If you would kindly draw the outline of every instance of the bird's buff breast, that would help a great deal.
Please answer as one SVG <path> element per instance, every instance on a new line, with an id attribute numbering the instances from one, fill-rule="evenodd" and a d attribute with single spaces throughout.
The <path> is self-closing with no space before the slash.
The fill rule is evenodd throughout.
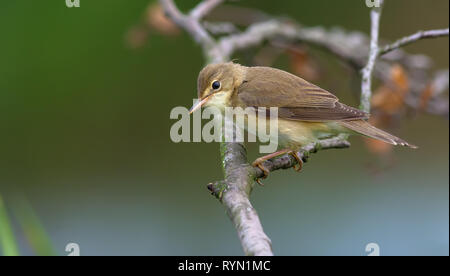
<path id="1" fill-rule="evenodd" d="M 278 119 L 279 131 L 279 144 L 281 148 L 287 148 L 293 150 L 297 150 L 302 147 L 313 142 L 317 142 L 319 139 L 323 139 L 337 134 L 336 130 L 335 123 L 309 122 Z"/>
<path id="2" fill-rule="evenodd" d="M 288 120 L 278 118 L 277 122 L 266 120 L 266 133 L 271 135 L 270 136 L 271 141 L 278 141 L 279 149 L 286 149 L 297 150 L 302 147 L 313 142 L 336 135 L 340 132 L 344 131 L 341 126 L 334 122 L 311 122 Z M 258 133 L 253 130 L 258 130 L 258 122 L 257 118 L 252 118 L 249 116 L 245 121 L 245 125 L 240 127 L 245 129 L 252 134 L 258 136 Z M 278 123 L 278 132 L 274 133 L 270 133 L 270 125 L 268 125 L 274 123 Z M 256 123 L 256 125 L 252 125 L 252 123 Z"/>

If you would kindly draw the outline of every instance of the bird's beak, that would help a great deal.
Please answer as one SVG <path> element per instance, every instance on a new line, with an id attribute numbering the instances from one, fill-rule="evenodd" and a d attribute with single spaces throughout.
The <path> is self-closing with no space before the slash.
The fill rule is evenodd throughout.
<path id="1" fill-rule="evenodd" d="M 213 94 L 209 94 L 211 95 L 206 96 L 203 98 L 198 102 L 194 105 L 193 105 L 189 111 L 189 114 L 193 113 L 195 111 L 201 107 L 202 105 L 206 103 Z"/>

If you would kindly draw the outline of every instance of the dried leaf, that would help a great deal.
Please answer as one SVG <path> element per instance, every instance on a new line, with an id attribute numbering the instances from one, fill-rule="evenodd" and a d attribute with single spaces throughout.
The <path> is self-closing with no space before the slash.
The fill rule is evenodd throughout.
<path id="1" fill-rule="evenodd" d="M 130 28 L 126 34 L 125 41 L 128 47 L 134 49 L 138 48 L 144 45 L 147 40 L 148 36 L 148 29 L 142 26 L 135 26 L 131 28 Z"/>
<path id="2" fill-rule="evenodd" d="M 176 35 L 180 33 L 179 29 L 171 20 L 166 17 L 162 8 L 160 4 L 157 2 L 149 5 L 147 9 L 146 16 L 146 24 L 155 30 L 162 34 L 167 35 Z"/>
<path id="3" fill-rule="evenodd" d="M 429 101 L 433 95 L 434 90 L 434 86 L 432 84 L 428 84 L 421 94 L 420 98 L 420 102 L 418 108 L 419 111 L 421 111 L 425 110 L 427 106 Z"/>
<path id="4" fill-rule="evenodd" d="M 364 140 L 368 150 L 374 154 L 381 155 L 386 155 L 392 152 L 393 146 L 390 144 L 386 143 L 382 141 L 369 138 L 365 138 Z"/>
<path id="5" fill-rule="evenodd" d="M 371 100 L 372 107 L 378 111 L 384 113 L 388 114 L 393 115 L 399 112 L 404 106 L 404 99 L 409 90 L 409 83 L 407 75 L 405 71 L 401 65 L 394 65 L 391 69 L 390 76 L 391 78 L 390 83 L 386 83 L 379 87 L 375 92 Z"/>
<path id="6" fill-rule="evenodd" d="M 391 78 L 396 88 L 397 89 L 403 93 L 407 93 L 409 89 L 409 81 L 406 72 L 402 66 L 398 64 L 396 64 L 392 66 L 390 74 L 391 74 Z"/>

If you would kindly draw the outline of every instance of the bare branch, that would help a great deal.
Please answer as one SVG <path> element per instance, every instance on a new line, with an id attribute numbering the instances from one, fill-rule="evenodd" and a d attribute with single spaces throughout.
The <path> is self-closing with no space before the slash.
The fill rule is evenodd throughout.
<path id="1" fill-rule="evenodd" d="M 381 49 L 379 51 L 378 55 L 380 56 L 397 49 L 422 39 L 432 38 L 436 38 L 444 36 L 449 36 L 449 28 L 445 29 L 440 29 L 424 31 L 420 31 L 414 34 L 400 39 L 391 44 L 387 45 Z"/>
<path id="2" fill-rule="evenodd" d="M 380 20 L 383 3 L 383 0 L 379 0 L 379 7 L 373 7 L 370 14 L 371 20 L 371 37 L 369 55 L 367 65 L 363 68 L 362 73 L 361 99 L 360 102 L 360 109 L 366 112 L 370 112 L 370 101 L 372 93 L 371 89 L 372 73 L 375 66 L 376 61 L 378 54 L 378 48 L 379 26 Z"/>
<path id="3" fill-rule="evenodd" d="M 253 24 L 242 33 L 230 35 L 223 38 L 219 40 L 218 45 L 218 50 L 222 52 L 222 54 L 228 58 L 235 52 L 239 50 L 249 48 L 253 46 L 259 45 L 266 40 L 281 35 L 288 38 L 294 38 L 296 35 L 296 28 L 285 23 L 277 20 L 269 20 L 269 21 L 258 23 Z"/>
<path id="4" fill-rule="evenodd" d="M 238 33 L 239 31 L 237 27 L 231 23 L 227 22 L 212 22 L 204 21 L 203 23 L 203 27 L 208 31 L 214 35 L 227 35 L 235 33 Z"/>
<path id="5" fill-rule="evenodd" d="M 237 231 L 245 254 L 252 256 L 269 256 L 273 255 L 270 240 L 264 232 L 257 214 L 250 202 L 249 197 L 254 184 L 254 179 L 252 175 L 253 169 L 247 162 L 247 156 L 245 147 L 240 143 L 221 143 L 221 155 L 223 162 L 223 167 L 225 180 L 209 184 L 208 188 L 224 205 L 230 218 L 234 225 Z"/>
<path id="6" fill-rule="evenodd" d="M 347 63 L 357 70 L 366 65 L 369 40 L 367 36 L 363 33 L 354 31 L 350 32 L 337 28 L 326 29 L 321 27 L 298 27 L 296 37 L 299 41 L 313 46 L 317 46 L 335 55 L 338 59 Z M 417 109 L 422 93 L 426 88 L 429 83 L 434 83 L 433 77 L 429 73 L 432 69 L 433 64 L 430 58 L 424 55 L 418 55 L 408 54 L 399 48 L 382 56 L 376 63 L 372 73 L 374 77 L 376 77 L 386 83 L 390 82 L 391 77 L 389 73 L 393 64 L 401 64 L 406 70 L 409 76 L 410 90 L 405 99 L 405 104 L 413 109 Z M 444 92 L 449 90 L 447 85 L 443 89 L 439 89 L 439 93 L 434 93 L 425 111 L 431 114 L 448 117 L 449 111 L 449 102 Z M 445 79 L 448 81 L 448 69 L 440 70 L 446 72 L 447 74 L 441 74 L 439 83 L 445 83 Z M 443 85 L 435 86 L 436 90 Z"/>
<path id="7" fill-rule="evenodd" d="M 179 26 L 189 33 L 194 39 L 198 43 L 206 50 L 211 47 L 214 43 L 213 39 L 206 31 L 195 17 L 187 16 L 181 13 L 175 5 L 173 0 L 159 0 L 167 16 L 173 20 L 175 24 Z"/>
<path id="8" fill-rule="evenodd" d="M 315 153 L 320 150 L 333 149 L 341 149 L 350 147 L 350 143 L 346 140 L 347 136 L 339 136 L 333 138 L 322 140 L 316 143 L 312 143 L 301 148 L 298 152 L 299 157 L 306 163 L 311 153 Z M 273 159 L 265 161 L 262 165 L 270 171 L 273 171 L 281 169 L 288 169 L 293 167 L 297 164 L 297 160 L 292 156 L 287 154 L 280 157 Z M 264 176 L 264 174 L 262 170 L 256 167 L 254 170 L 254 175 L 256 178 L 260 178 Z"/>

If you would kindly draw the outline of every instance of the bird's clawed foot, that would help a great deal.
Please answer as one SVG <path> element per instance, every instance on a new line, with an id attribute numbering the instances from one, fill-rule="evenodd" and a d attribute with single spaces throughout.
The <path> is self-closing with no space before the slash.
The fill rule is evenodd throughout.
<path id="1" fill-rule="evenodd" d="M 264 175 L 265 176 L 261 177 L 263 179 L 267 178 L 267 177 L 269 174 L 269 170 L 261 164 L 265 161 L 284 154 L 288 152 L 290 150 L 284 149 L 284 150 L 278 151 L 262 157 L 256 159 L 252 164 L 252 166 L 257 167 L 263 171 Z M 263 186 L 259 178 L 256 178 L 256 182 L 260 185 Z"/>
<path id="2" fill-rule="evenodd" d="M 303 163 L 304 163 L 302 159 L 299 155 L 297 151 L 282 150 L 259 158 L 255 160 L 252 164 L 252 166 L 257 167 L 265 174 L 260 178 L 256 178 L 256 182 L 260 185 L 263 186 L 261 179 L 266 179 L 270 172 L 262 163 L 270 159 L 281 155 L 287 153 L 294 157 L 296 160 L 298 164 L 293 166 L 294 170 L 298 172 L 302 171 Z"/>
<path id="3" fill-rule="evenodd" d="M 261 186 L 265 186 L 264 185 L 261 181 L 261 179 L 266 179 L 269 174 L 269 170 L 265 168 L 262 164 L 265 160 L 266 159 L 258 158 L 252 164 L 252 166 L 257 167 L 262 170 L 262 171 L 264 174 L 264 176 L 260 178 L 256 178 L 256 182 Z"/>
<path id="4" fill-rule="evenodd" d="M 302 170 L 303 166 L 303 161 L 301 157 L 299 155 L 297 151 L 290 151 L 289 154 L 294 157 L 297 161 L 298 164 L 293 166 L 293 167 L 295 171 L 300 172 Z"/>

